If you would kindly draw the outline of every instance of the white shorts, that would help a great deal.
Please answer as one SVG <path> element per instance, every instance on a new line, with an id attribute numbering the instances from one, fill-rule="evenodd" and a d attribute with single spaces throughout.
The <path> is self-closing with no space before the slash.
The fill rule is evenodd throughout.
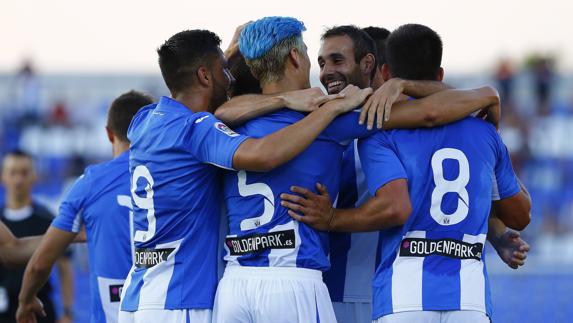
<path id="1" fill-rule="evenodd" d="M 118 323 L 211 323 L 212 319 L 212 310 L 208 309 L 200 309 L 172 310 L 150 309 L 146 309 L 133 312 L 119 311 L 119 319 Z"/>
<path id="2" fill-rule="evenodd" d="M 213 323 L 220 323 L 311 323 L 315 322 L 326 323 L 332 323 L 336 321 L 328 291 L 322 280 L 322 275 L 320 271 L 302 268 L 282 267 L 255 267 L 227 266 L 223 277 L 218 286 L 213 313 Z"/>
<path id="3" fill-rule="evenodd" d="M 371 321 L 374 323 L 408 323 L 412 322 L 421 323 L 490 323 L 490 319 L 485 313 L 477 311 L 467 310 L 461 310 L 457 311 L 419 311 L 403 312 L 391 314 L 382 317 L 377 320 Z"/>
<path id="4" fill-rule="evenodd" d="M 361 302 L 332 302 L 333 306 L 336 317 L 338 323 L 368 323 L 372 322 L 372 310 L 371 303 Z"/>

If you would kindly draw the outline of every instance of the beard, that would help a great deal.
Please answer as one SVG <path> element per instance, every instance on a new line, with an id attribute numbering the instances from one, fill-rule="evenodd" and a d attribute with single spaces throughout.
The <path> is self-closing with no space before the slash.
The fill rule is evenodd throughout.
<path id="1" fill-rule="evenodd" d="M 360 71 L 358 68 L 353 71 L 347 75 L 341 74 L 343 73 L 336 72 L 326 77 L 326 81 L 322 83 L 325 88 L 329 94 L 336 94 L 343 90 L 346 86 L 350 84 L 363 88 L 366 87 L 362 83 Z"/>
<path id="2" fill-rule="evenodd" d="M 220 106 L 229 100 L 228 91 L 223 85 L 217 82 L 216 82 L 214 83 L 213 94 L 209 103 L 209 110 L 213 112 Z"/>

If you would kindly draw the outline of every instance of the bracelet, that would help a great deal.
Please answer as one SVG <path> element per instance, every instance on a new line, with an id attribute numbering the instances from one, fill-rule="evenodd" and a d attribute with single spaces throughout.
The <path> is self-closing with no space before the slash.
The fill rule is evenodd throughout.
<path id="1" fill-rule="evenodd" d="M 331 209 L 330 216 L 327 226 L 328 226 L 328 230 L 329 232 L 331 228 L 331 224 L 334 218 L 335 214 L 335 208 L 331 206 Z"/>

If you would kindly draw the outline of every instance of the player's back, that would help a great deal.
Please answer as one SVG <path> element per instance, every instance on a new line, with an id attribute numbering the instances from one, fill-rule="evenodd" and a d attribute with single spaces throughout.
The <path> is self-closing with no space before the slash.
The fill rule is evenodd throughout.
<path id="1" fill-rule="evenodd" d="M 467 118 L 455 123 L 431 129 L 397 130 L 378 134 L 360 143 L 360 153 L 367 176 L 376 177 L 371 161 L 378 152 L 376 145 L 383 146 L 392 151 L 398 158 L 407 176 L 413 210 L 405 226 L 384 231 L 381 235 L 381 260 L 374 282 L 374 317 L 395 312 L 418 310 L 476 310 L 491 313 L 491 307 L 485 265 L 482 260 L 493 191 L 499 187 L 507 197 L 519 191 L 511 166 L 507 151 L 495 129 L 489 124 L 476 118 Z M 370 186 L 375 179 L 367 177 Z M 373 185 L 370 192 L 377 190 Z"/>
<path id="2" fill-rule="evenodd" d="M 335 198 L 338 193 L 342 155 L 350 138 L 362 136 L 367 132 L 364 127 L 358 126 L 357 112 L 352 112 L 337 119 L 301 154 L 289 162 L 267 173 L 236 171 L 225 172 L 224 195 L 228 212 L 230 233 L 226 241 L 227 254 L 226 259 L 231 265 L 274 267 L 300 267 L 325 271 L 329 266 L 328 255 L 328 233 L 317 231 L 306 225 L 295 221 L 287 214 L 288 210 L 280 205 L 280 193 L 291 193 L 290 188 L 294 185 L 304 187 L 316 191 L 315 186 L 317 182 L 326 185 L 331 196 Z M 236 130 L 240 133 L 254 137 L 262 137 L 299 121 L 305 115 L 286 109 L 255 119 Z"/>
<path id="3" fill-rule="evenodd" d="M 85 225 L 89 255 L 90 277 L 92 304 L 92 322 L 116 322 L 121 289 L 132 264 L 133 259 L 130 235 L 131 199 L 129 191 L 129 152 L 124 152 L 112 160 L 99 164 L 87 167 L 83 175 L 78 179 L 61 205 L 59 213 L 52 225 L 65 231 L 76 232 L 80 230 L 81 225 Z"/>
<path id="4" fill-rule="evenodd" d="M 220 215 L 220 189 L 217 184 L 220 180 L 220 174 L 217 168 L 199 160 L 193 152 L 192 142 L 209 141 L 205 138 L 190 138 L 206 135 L 196 129 L 215 119 L 210 113 L 194 113 L 173 99 L 163 97 L 157 106 L 148 106 L 141 109 L 133 119 L 128 132 L 128 137 L 131 141 L 129 166 L 131 175 L 134 216 L 135 265 L 127 279 L 121 306 L 122 311 L 134 311 L 144 309 L 211 309 L 217 282 L 217 240 Z"/>

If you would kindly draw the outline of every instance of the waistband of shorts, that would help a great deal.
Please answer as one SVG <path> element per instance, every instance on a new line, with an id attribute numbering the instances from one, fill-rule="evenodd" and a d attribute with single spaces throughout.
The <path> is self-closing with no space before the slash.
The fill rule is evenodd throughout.
<path id="1" fill-rule="evenodd" d="M 318 270 L 305 268 L 293 267 L 257 267 L 249 266 L 227 265 L 224 272 L 224 277 L 233 278 L 247 278 L 270 279 L 301 279 L 323 281 L 322 276 L 322 272 Z"/>

